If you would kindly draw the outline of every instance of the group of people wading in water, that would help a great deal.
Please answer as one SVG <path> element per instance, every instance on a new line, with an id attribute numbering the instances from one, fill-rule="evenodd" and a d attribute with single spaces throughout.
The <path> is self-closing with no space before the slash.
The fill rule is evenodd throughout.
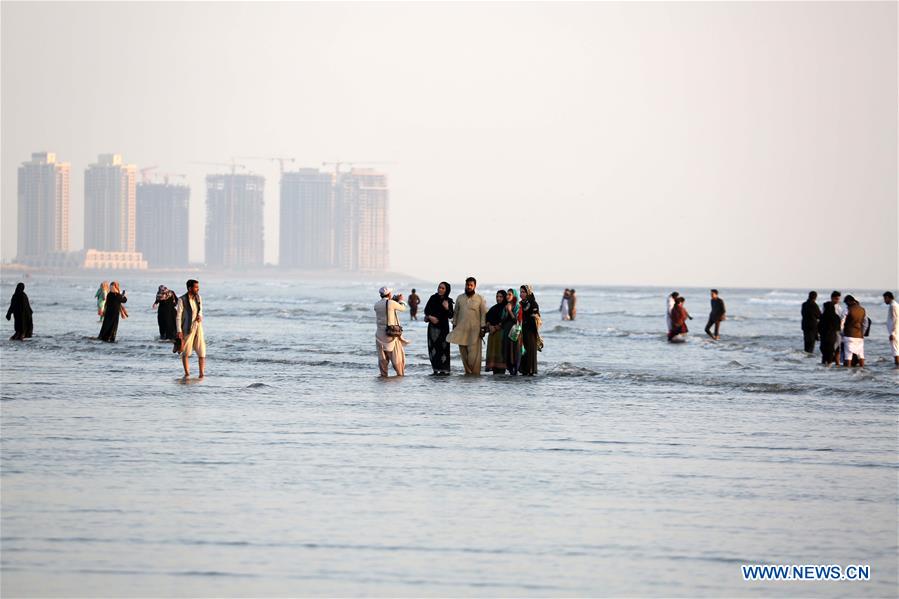
<path id="1" fill-rule="evenodd" d="M 486 369 L 497 375 L 502 374 L 532 376 L 537 374 L 537 353 L 543 349 L 543 341 L 539 333 L 542 322 L 540 310 L 531 285 L 523 285 L 518 289 L 503 289 L 496 292 L 496 303 L 488 309 L 486 301 L 477 291 L 477 281 L 473 276 L 465 280 L 465 292 L 452 299 L 450 283 L 442 281 L 425 305 L 424 314 L 427 325 L 428 354 L 434 375 L 445 376 L 451 373 L 451 345 L 458 345 L 460 357 L 465 375 L 480 375 L 482 367 L 482 343 L 486 336 Z M 388 377 L 388 366 L 392 365 L 398 377 L 405 374 L 405 346 L 410 342 L 404 337 L 398 314 L 407 310 L 408 306 L 402 294 L 394 295 L 394 290 L 385 286 L 379 290 L 380 300 L 373 305 L 376 316 L 376 346 L 381 377 Z"/>
<path id="2" fill-rule="evenodd" d="M 465 291 L 453 299 L 449 282 L 441 282 L 425 306 L 428 354 L 434 375 L 445 376 L 451 373 L 451 345 L 457 345 L 465 375 L 480 375 L 482 366 L 496 375 L 537 375 L 537 355 L 543 348 L 541 313 L 532 286 L 497 290 L 494 305 L 488 309 L 485 299 L 477 291 L 477 280 L 470 276 L 465 282 Z M 841 294 L 835 290 L 821 311 L 816 303 L 817 293 L 812 291 L 801 309 L 805 351 L 812 353 L 819 339 L 823 365 L 865 366 L 864 338 L 870 334 L 871 322 L 864 309 L 852 295 L 846 295 L 844 309 L 840 304 Z M 198 355 L 200 379 L 205 376 L 206 346 L 202 323 L 203 315 L 198 281 L 191 279 L 186 282 L 186 293 L 180 297 L 163 285 L 159 286 L 153 306 L 157 311 L 160 339 L 173 341 L 173 352 L 181 355 L 185 378 L 189 376 L 189 357 L 194 352 Z M 412 319 L 416 319 L 420 300 L 413 289 L 409 304 L 386 285 L 379 290 L 381 299 L 374 305 L 377 325 L 376 342 L 380 375 L 386 378 L 390 364 L 398 376 L 405 375 L 405 346 L 410 342 L 404 337 L 398 314 L 409 309 Z M 97 312 L 102 324 L 98 339 L 115 343 L 120 318 L 127 318 L 127 297 L 117 281 L 104 281 L 96 292 Z M 12 296 L 6 318 L 15 318 L 13 340 L 23 340 L 33 336 L 33 312 L 23 283 L 19 282 Z M 685 300 L 677 291 L 669 294 L 666 314 L 669 341 L 683 340 L 691 317 L 684 306 Z M 882 294 L 887 310 L 887 329 L 895 365 L 899 368 L 899 307 L 892 292 Z M 717 290 L 711 289 L 711 310 L 705 331 L 712 339 L 719 340 L 720 324 L 726 317 L 726 310 Z M 560 307 L 562 320 L 573 320 L 576 315 L 576 297 L 574 289 L 566 289 Z M 486 337 L 486 361 L 482 355 L 482 344 Z"/>
<path id="3" fill-rule="evenodd" d="M 192 352 L 197 354 L 199 363 L 199 378 L 205 378 L 205 367 L 206 347 L 202 324 L 202 303 L 199 293 L 199 282 L 191 279 L 186 282 L 187 292 L 179 298 L 174 292 L 163 285 L 159 286 L 152 308 L 157 310 L 157 322 L 161 340 L 173 341 L 173 353 L 180 353 L 185 377 L 189 377 L 189 358 Z M 115 280 L 111 283 L 103 281 L 95 294 L 97 302 L 97 311 L 102 323 L 98 339 L 107 342 L 115 342 L 120 318 L 128 318 L 128 313 L 124 305 L 128 299 Z"/>

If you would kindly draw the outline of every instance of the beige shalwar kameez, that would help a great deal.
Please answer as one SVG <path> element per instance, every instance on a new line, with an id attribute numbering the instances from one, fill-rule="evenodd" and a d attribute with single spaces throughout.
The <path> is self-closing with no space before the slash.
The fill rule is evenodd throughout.
<path id="1" fill-rule="evenodd" d="M 392 364 L 397 376 L 404 376 L 405 364 L 404 346 L 409 342 L 403 338 L 388 337 L 386 333 L 386 324 L 399 324 L 397 313 L 408 310 L 405 302 L 398 302 L 384 298 L 374 304 L 374 310 L 376 314 L 376 346 L 378 354 L 378 361 L 380 376 L 388 377 L 388 362 Z"/>
<path id="2" fill-rule="evenodd" d="M 486 324 L 487 304 L 483 297 L 476 293 L 471 296 L 464 294 L 459 295 L 454 306 L 453 329 L 447 337 L 447 342 L 459 345 L 461 358 L 465 374 L 479 375 L 481 371 L 482 341 L 481 331 Z"/>

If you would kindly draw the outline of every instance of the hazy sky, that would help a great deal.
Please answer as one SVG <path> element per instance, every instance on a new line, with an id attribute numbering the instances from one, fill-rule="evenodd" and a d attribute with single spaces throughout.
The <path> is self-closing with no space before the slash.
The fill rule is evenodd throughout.
<path id="1" fill-rule="evenodd" d="M 323 160 L 385 161 L 391 188 L 391 268 L 427 278 L 457 280 L 471 273 L 490 280 L 570 283 L 750 286 L 896 287 L 899 270 L 897 198 L 897 3 L 329 3 L 1 3 L 2 17 L 2 256 L 10 260 L 16 253 L 16 167 L 34 151 L 49 150 L 72 164 L 72 243 L 82 247 L 83 170 L 99 153 L 120 152 L 130 163 L 188 175 L 191 186 L 191 259 L 203 259 L 206 168 L 190 161 L 226 161 L 233 156 L 293 156 L 297 166 L 319 166 Z M 266 258 L 277 261 L 278 176 L 275 163 L 245 163 L 266 176 Z"/>

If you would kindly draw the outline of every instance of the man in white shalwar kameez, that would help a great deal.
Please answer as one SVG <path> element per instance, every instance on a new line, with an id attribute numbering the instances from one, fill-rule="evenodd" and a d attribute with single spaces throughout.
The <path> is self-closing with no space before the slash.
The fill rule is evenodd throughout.
<path id="1" fill-rule="evenodd" d="M 893 293 L 888 291 L 883 294 L 884 302 L 888 306 L 887 315 L 887 320 L 886 325 L 895 366 L 899 368 L 899 305 L 896 301 Z"/>
<path id="2" fill-rule="evenodd" d="M 396 313 L 408 310 L 407 306 L 400 295 L 397 301 L 391 299 L 393 290 L 385 286 L 379 290 L 381 299 L 373 305 L 376 316 L 376 347 L 378 354 L 378 364 L 381 377 L 388 377 L 388 363 L 392 364 L 397 376 L 404 376 L 405 364 L 404 346 L 409 342 L 402 337 L 392 337 L 387 335 L 386 331 L 387 325 L 399 325 L 399 319 Z"/>

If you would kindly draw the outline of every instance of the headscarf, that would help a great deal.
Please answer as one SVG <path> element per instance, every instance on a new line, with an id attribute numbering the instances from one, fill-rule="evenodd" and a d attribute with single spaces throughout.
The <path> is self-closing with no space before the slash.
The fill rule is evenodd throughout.
<path id="1" fill-rule="evenodd" d="M 168 298 L 170 291 L 166 286 L 162 285 L 158 286 L 158 291 L 156 295 L 156 304 Z"/>
<path id="2" fill-rule="evenodd" d="M 519 299 L 520 296 L 519 291 L 513 288 L 508 290 L 507 294 L 507 303 L 511 303 L 513 315 L 517 317 L 520 310 Z M 511 298 L 508 297 L 509 293 L 508 292 L 511 292 Z"/>
<path id="3" fill-rule="evenodd" d="M 534 295 L 533 288 L 533 286 L 529 284 L 524 284 L 526 285 L 521 285 L 526 289 L 528 296 L 527 301 L 531 302 L 532 303 L 536 303 L 536 299 Z"/>
<path id="4" fill-rule="evenodd" d="M 508 293 L 504 290 L 500 290 L 496 293 L 502 294 L 502 300 L 489 309 L 485 317 L 486 322 L 494 326 L 498 326 L 501 322 L 502 318 L 502 314 L 506 304 L 508 303 L 506 297 Z"/>
<path id="5" fill-rule="evenodd" d="M 120 289 L 119 284 L 117 281 L 113 281 L 110 285 L 110 292 L 116 293 L 120 293 Z"/>
<path id="6" fill-rule="evenodd" d="M 19 282 L 16 287 L 14 294 L 14 296 L 23 295 L 24 295 L 24 291 L 25 287 L 24 283 L 20 282 Z"/>
<path id="7" fill-rule="evenodd" d="M 447 282 L 442 280 L 438 286 L 439 289 L 439 285 L 444 285 L 446 289 L 446 293 L 443 299 L 449 299 L 451 296 L 451 285 Z"/>

